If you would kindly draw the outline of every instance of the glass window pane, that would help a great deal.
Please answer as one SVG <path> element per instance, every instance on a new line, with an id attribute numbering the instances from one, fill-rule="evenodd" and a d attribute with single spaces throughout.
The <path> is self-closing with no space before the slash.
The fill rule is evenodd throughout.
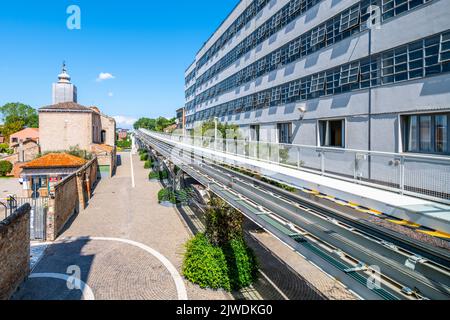
<path id="1" fill-rule="evenodd" d="M 430 116 L 420 116 L 420 151 L 425 152 L 430 152 L 432 148 L 432 143 L 431 127 L 432 129 L 431 123 L 432 117 Z"/>
<path id="2" fill-rule="evenodd" d="M 408 134 L 407 151 L 412 152 L 418 151 L 418 139 L 417 141 L 418 133 L 418 117 L 416 116 L 411 116 L 410 118 L 409 116 L 408 127 Z"/>
<path id="3" fill-rule="evenodd" d="M 435 151 L 439 153 L 446 153 L 449 151 L 448 146 L 448 116 L 446 115 L 440 115 L 435 117 Z"/>

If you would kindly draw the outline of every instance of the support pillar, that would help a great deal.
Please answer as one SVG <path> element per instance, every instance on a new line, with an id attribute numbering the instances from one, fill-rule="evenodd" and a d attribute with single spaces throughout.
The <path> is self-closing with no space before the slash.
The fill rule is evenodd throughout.
<path id="1" fill-rule="evenodd" d="M 85 173 L 83 172 L 79 172 L 81 173 L 77 173 L 76 177 L 77 185 L 78 196 L 79 204 L 80 211 L 85 210 L 86 206 L 86 202 L 84 188 L 83 184 L 84 176 Z"/>

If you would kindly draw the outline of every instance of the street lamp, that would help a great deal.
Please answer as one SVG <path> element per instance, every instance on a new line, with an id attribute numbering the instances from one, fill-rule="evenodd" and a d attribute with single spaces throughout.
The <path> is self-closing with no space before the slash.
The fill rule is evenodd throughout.
<path id="1" fill-rule="evenodd" d="M 302 107 L 298 107 L 298 111 L 300 112 L 300 116 L 299 120 L 303 120 L 304 117 L 306 112 L 307 111 L 305 106 L 300 106 Z"/>

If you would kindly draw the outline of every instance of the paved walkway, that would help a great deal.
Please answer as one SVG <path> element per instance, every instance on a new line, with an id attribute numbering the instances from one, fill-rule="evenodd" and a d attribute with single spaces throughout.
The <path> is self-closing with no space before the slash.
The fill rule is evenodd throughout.
<path id="1" fill-rule="evenodd" d="M 158 204 L 156 196 L 161 187 L 158 183 L 148 181 L 148 170 L 143 169 L 143 164 L 135 155 L 132 160 L 129 153 L 122 153 L 121 163 L 114 178 L 100 181 L 88 208 L 77 216 L 67 227 L 56 243 L 49 246 L 43 257 L 33 270 L 32 277 L 25 282 L 14 296 L 13 299 L 90 299 L 105 300 L 109 299 L 128 300 L 155 299 L 169 300 L 182 298 L 187 294 L 188 299 L 230 299 L 229 295 L 221 291 L 203 290 L 189 283 L 180 277 L 185 242 L 190 238 L 189 232 L 174 208 L 163 207 Z M 72 275 L 76 274 L 81 271 L 80 282 L 73 281 Z M 74 290 L 68 289 L 67 281 L 76 285 Z"/>

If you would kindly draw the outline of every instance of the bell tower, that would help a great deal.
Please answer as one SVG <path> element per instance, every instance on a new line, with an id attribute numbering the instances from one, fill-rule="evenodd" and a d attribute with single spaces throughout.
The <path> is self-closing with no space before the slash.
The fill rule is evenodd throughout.
<path id="1" fill-rule="evenodd" d="M 70 82 L 71 78 L 67 71 L 65 62 L 63 62 L 62 71 L 58 76 L 58 82 L 53 84 L 52 100 L 53 104 L 68 102 L 72 102 L 77 103 L 77 87 Z"/>

